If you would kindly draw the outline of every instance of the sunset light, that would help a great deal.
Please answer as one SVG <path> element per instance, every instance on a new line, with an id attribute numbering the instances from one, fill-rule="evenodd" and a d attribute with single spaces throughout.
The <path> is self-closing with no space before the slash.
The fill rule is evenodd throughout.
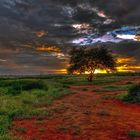
<path id="1" fill-rule="evenodd" d="M 61 53 L 61 52 L 60 48 L 58 48 L 55 46 L 46 46 L 44 45 L 40 47 L 36 47 L 36 50 L 39 51 L 53 52 L 57 53 Z"/>
<path id="2" fill-rule="evenodd" d="M 38 31 L 37 33 L 36 31 L 36 36 L 40 38 L 42 37 L 46 34 L 45 31 Z"/>
<path id="3" fill-rule="evenodd" d="M 0 140 L 140 140 L 140 0 L 0 0 Z"/>

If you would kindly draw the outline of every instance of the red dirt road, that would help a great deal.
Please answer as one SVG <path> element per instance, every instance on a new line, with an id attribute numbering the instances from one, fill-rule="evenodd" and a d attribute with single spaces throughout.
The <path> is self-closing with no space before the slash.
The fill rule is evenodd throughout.
<path id="1" fill-rule="evenodd" d="M 15 120 L 13 123 L 13 132 L 14 134 L 23 138 L 23 140 L 129 140 L 133 139 L 127 136 L 127 132 L 131 130 L 135 130 L 140 131 L 140 106 L 123 103 L 115 100 L 103 98 L 104 95 L 109 94 L 116 94 L 124 91 L 110 92 L 96 92 L 93 90 L 101 88 L 101 86 L 74 86 L 70 89 L 77 94 L 73 94 L 69 96 L 64 97 L 54 102 L 49 108 L 47 106 L 46 110 L 50 111 L 51 113 L 50 117 L 46 117 L 45 119 L 37 120 L 38 119 L 22 120 Z M 27 131 L 23 133 L 16 130 L 19 127 L 26 128 Z M 140 140 L 140 138 L 136 138 L 132 140 Z"/>

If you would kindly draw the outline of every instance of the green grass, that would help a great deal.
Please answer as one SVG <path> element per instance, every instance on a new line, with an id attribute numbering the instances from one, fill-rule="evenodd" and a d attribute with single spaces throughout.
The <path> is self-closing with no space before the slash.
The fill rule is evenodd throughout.
<path id="1" fill-rule="evenodd" d="M 133 84 L 120 85 L 112 84 L 114 85 L 111 84 L 106 86 L 105 86 L 99 89 L 94 90 L 94 91 L 99 92 L 103 92 L 116 91 L 123 91 L 127 90 L 133 86 Z"/>
<path id="2" fill-rule="evenodd" d="M 12 140 L 17 138 L 12 137 L 9 131 L 10 127 L 11 129 L 11 124 L 12 120 L 17 118 L 22 119 L 26 119 L 30 118 L 37 117 L 40 122 L 44 117 L 49 116 L 54 112 L 52 112 L 46 109 L 48 105 L 49 105 L 55 100 L 63 96 L 70 94 L 72 94 L 68 88 L 73 85 L 87 85 L 89 84 L 106 86 L 104 90 L 119 90 L 120 87 L 114 86 L 115 82 L 117 82 L 124 79 L 124 80 L 128 78 L 126 75 L 114 75 L 110 74 L 108 75 L 96 75 L 94 81 L 91 83 L 88 82 L 85 75 L 78 76 L 64 75 L 66 76 L 60 75 L 56 75 L 46 76 L 24 77 L 22 77 L 0 78 L 0 104 L 1 102 L 0 109 L 0 140 Z M 127 86 L 133 84 L 129 84 L 125 86 L 121 86 L 121 90 L 123 89 L 127 89 L 128 87 Z M 84 89 L 82 90 L 86 90 L 88 89 Z"/>
<path id="3" fill-rule="evenodd" d="M 127 98 L 125 97 L 129 94 L 127 93 L 120 93 L 122 94 L 118 94 L 116 97 L 116 99 L 123 100 L 125 98 Z"/>
<path id="4" fill-rule="evenodd" d="M 42 107 L 46 106 L 46 107 L 50 104 L 56 99 L 69 94 L 72 93 L 67 89 L 69 88 L 64 88 L 62 83 L 57 82 L 52 79 L 51 80 L 45 79 L 8 79 L 2 80 L 4 79 L 0 80 L 0 104 L 1 102 L 0 111 L 0 140 L 8 140 L 8 138 L 12 139 L 8 129 L 10 129 L 12 120 L 18 118 L 30 118 L 35 117 L 42 118 L 50 114 L 47 110 Z M 21 130 L 22 132 L 22 129 L 18 129 Z"/>
<path id="5" fill-rule="evenodd" d="M 19 94 L 23 91 L 30 91 L 34 89 L 38 89 L 42 90 L 40 89 L 44 90 L 48 90 L 48 88 L 44 81 L 42 80 L 14 80 L 14 83 L 13 80 L 0 80 L 0 85 L 1 91 L 3 88 L 3 93 L 8 94 L 12 94 L 14 95 Z"/>
<path id="6" fill-rule="evenodd" d="M 126 96 L 123 97 L 125 98 L 121 98 L 125 101 L 131 103 L 135 103 L 140 104 L 140 84 L 136 84 L 138 85 L 133 85 L 131 88 L 130 87 Z"/>

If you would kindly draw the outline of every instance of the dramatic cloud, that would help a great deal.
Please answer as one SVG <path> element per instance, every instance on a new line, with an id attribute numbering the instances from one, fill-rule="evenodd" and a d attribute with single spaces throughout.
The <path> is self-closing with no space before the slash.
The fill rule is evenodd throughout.
<path id="1" fill-rule="evenodd" d="M 68 62 L 68 58 L 66 53 L 71 47 L 76 46 L 86 45 L 90 47 L 94 45 L 101 44 L 105 44 L 115 52 L 122 57 L 130 57 L 136 61 L 130 62 L 139 65 L 139 58 L 140 48 L 139 44 L 140 38 L 140 0 L 0 0 L 0 69 L 0 73 L 35 73 L 47 72 L 64 71 L 63 69 L 67 67 Z"/>

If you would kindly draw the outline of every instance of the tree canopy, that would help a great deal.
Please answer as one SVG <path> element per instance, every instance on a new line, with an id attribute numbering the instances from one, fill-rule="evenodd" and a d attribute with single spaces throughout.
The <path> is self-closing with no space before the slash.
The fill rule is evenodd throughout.
<path id="1" fill-rule="evenodd" d="M 115 69 L 116 63 L 114 58 L 112 54 L 109 50 L 104 47 L 96 47 L 89 48 L 85 47 L 81 47 L 79 48 L 75 48 L 71 50 L 70 55 L 70 65 L 68 69 L 68 73 L 72 74 L 75 73 L 82 73 L 80 74 L 87 72 L 89 73 L 89 81 L 92 81 L 93 75 L 96 69 L 104 69 L 109 72 L 110 71 L 115 71 Z"/>

